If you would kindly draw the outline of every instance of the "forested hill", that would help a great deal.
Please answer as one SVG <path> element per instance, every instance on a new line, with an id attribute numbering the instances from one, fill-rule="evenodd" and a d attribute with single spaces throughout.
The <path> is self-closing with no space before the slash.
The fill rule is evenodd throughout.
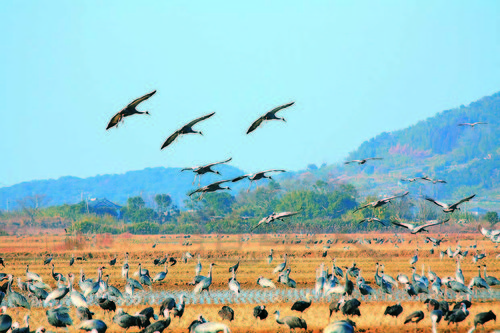
<path id="1" fill-rule="evenodd" d="M 10 203 L 10 209 L 15 208 L 17 201 L 27 196 L 38 195 L 43 197 L 42 205 L 58 205 L 66 203 L 72 204 L 80 202 L 82 198 L 104 198 L 121 205 L 126 204 L 128 197 L 142 195 L 145 200 L 152 200 L 155 194 L 164 193 L 169 194 L 175 204 L 181 205 L 186 198 L 186 193 L 198 187 L 198 181 L 193 185 L 194 174 L 189 171 L 180 172 L 180 168 L 168 168 L 158 167 L 135 171 L 131 171 L 124 174 L 114 174 L 100 175 L 84 179 L 76 177 L 62 177 L 58 179 L 43 180 L 20 183 L 10 187 L 0 188 L 0 209 L 6 209 L 8 199 Z M 220 171 L 223 177 L 232 178 L 240 175 L 244 172 L 229 165 L 221 165 L 213 169 Z M 222 176 L 207 174 L 202 177 L 202 186 L 220 180 Z M 237 189 L 242 185 L 234 184 Z"/>
<path id="2" fill-rule="evenodd" d="M 456 198 L 472 192 L 477 193 L 486 201 L 499 201 L 500 169 L 500 92 L 464 106 L 441 112 L 408 128 L 389 133 L 385 132 L 365 142 L 356 150 L 350 153 L 346 160 L 358 159 L 368 157 L 383 157 L 382 161 L 370 161 L 363 165 L 342 165 L 328 166 L 317 171 L 319 175 L 327 175 L 332 179 L 340 179 L 349 180 L 355 184 L 360 192 L 386 192 L 399 189 L 397 187 L 411 188 L 444 198 Z M 423 176 L 447 180 L 447 184 L 426 184 L 433 189 L 421 188 L 422 182 L 409 183 L 401 182 L 400 178 Z M 475 122 L 487 122 L 487 125 L 478 125 L 472 128 L 468 126 L 457 126 L 461 123 L 472 123 Z"/>

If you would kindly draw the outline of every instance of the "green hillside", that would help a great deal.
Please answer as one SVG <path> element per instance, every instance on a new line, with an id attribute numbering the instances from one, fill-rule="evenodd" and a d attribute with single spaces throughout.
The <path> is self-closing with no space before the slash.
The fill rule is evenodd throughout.
<path id="1" fill-rule="evenodd" d="M 382 161 L 370 161 L 363 165 L 335 165 L 324 167 L 314 172 L 319 177 L 327 178 L 331 181 L 342 180 L 352 182 L 362 194 L 380 194 L 407 189 L 414 193 L 429 195 L 444 199 L 458 198 L 470 193 L 477 193 L 483 206 L 493 206 L 497 208 L 500 201 L 499 191 L 500 177 L 500 92 L 465 106 L 441 112 L 408 128 L 389 133 L 385 132 L 365 142 L 357 149 L 348 155 L 345 160 L 359 159 L 367 157 L 383 157 Z M 424 176 L 446 180 L 448 184 L 434 184 L 422 181 L 410 183 L 400 181 L 401 178 Z M 461 123 L 472 123 L 475 122 L 487 122 L 487 125 L 478 125 L 472 128 L 468 126 L 457 126 Z"/>

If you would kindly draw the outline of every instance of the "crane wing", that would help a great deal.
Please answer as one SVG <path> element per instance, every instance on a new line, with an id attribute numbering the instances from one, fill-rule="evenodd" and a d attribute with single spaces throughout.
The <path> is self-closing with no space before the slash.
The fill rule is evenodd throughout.
<path id="1" fill-rule="evenodd" d="M 106 130 L 107 130 L 115 126 L 120 122 L 123 117 L 121 111 L 112 117 L 106 128 Z"/>
<path id="2" fill-rule="evenodd" d="M 426 197 L 425 200 L 429 201 L 443 208 L 448 208 L 448 205 L 444 203 L 440 202 L 428 197 Z"/>
<path id="3" fill-rule="evenodd" d="M 469 201 L 470 200 L 475 197 L 476 194 L 474 194 L 461 200 L 454 204 L 453 205 L 453 206 L 457 206 L 462 203 L 465 202 Z"/>
<path id="4" fill-rule="evenodd" d="M 191 171 L 197 168 L 198 167 L 191 167 L 187 168 L 184 168 L 180 170 L 181 172 L 186 171 Z"/>
<path id="5" fill-rule="evenodd" d="M 208 167 L 220 164 L 223 164 L 231 161 L 232 159 L 233 158 L 229 158 L 229 159 L 222 161 L 209 164 L 208 164 L 204 166 L 205 168 Z"/>
<path id="6" fill-rule="evenodd" d="M 161 150 L 165 148 L 171 144 L 173 142 L 174 142 L 179 135 L 180 133 L 180 131 L 176 131 L 169 137 L 167 139 L 163 144 L 161 148 Z"/>
<path id="7" fill-rule="evenodd" d="M 227 180 L 223 180 L 212 183 L 206 186 L 207 188 L 215 186 L 217 186 L 223 183 L 233 181 L 230 179 L 225 179 Z"/>
<path id="8" fill-rule="evenodd" d="M 128 103 L 127 108 L 134 108 L 139 104 L 144 101 L 148 99 L 156 93 L 156 90 L 154 90 L 154 91 L 136 99 L 129 104 Z"/>
<path id="9" fill-rule="evenodd" d="M 400 222 L 390 221 L 392 224 L 412 230 L 414 229 L 414 225 L 413 224 L 405 223 Z"/>
<path id="10" fill-rule="evenodd" d="M 248 177 L 252 175 L 251 174 L 247 174 L 245 175 L 239 176 L 231 180 L 232 182 L 236 182 L 243 179 Z"/>
<path id="11" fill-rule="evenodd" d="M 375 157 L 371 157 L 369 158 L 365 158 L 365 160 L 381 160 L 384 158 Z"/>
<path id="12" fill-rule="evenodd" d="M 358 163 L 361 161 L 359 160 L 350 160 L 352 161 L 347 161 L 343 163 L 345 164 Z"/>
<path id="13" fill-rule="evenodd" d="M 274 108 L 265 115 L 268 115 L 273 114 L 273 115 L 280 111 L 293 105 L 296 102 L 289 102 L 291 103 L 287 103 Z"/>
<path id="14" fill-rule="evenodd" d="M 257 128 L 260 126 L 264 119 L 263 115 L 262 117 L 258 118 L 257 120 L 253 122 L 249 129 L 248 129 L 246 134 L 248 134 L 252 132 Z"/>
<path id="15" fill-rule="evenodd" d="M 300 211 L 296 211 L 298 212 L 282 212 L 274 215 L 274 219 L 279 219 L 289 217 L 296 215 L 300 213 Z"/>
<path id="16" fill-rule="evenodd" d="M 433 226 L 442 224 L 447 222 L 451 219 L 448 218 L 448 219 L 441 221 L 435 221 L 428 223 L 425 224 L 417 227 L 417 230 L 421 230 L 425 228 Z"/>
<path id="17" fill-rule="evenodd" d="M 459 124 L 457 125 L 459 126 L 471 126 L 471 123 L 461 123 Z"/>
<path id="18" fill-rule="evenodd" d="M 216 113 L 214 112 L 211 113 L 206 115 L 198 118 L 185 125 L 184 127 L 191 127 L 200 122 L 211 117 Z"/>
<path id="19" fill-rule="evenodd" d="M 357 212 L 357 211 L 367 207 L 370 205 L 371 205 L 371 203 L 367 203 L 369 204 L 366 204 L 357 208 L 353 211 L 353 213 Z"/>
<path id="20" fill-rule="evenodd" d="M 400 195 L 397 195 L 383 199 L 380 201 L 384 201 L 386 202 L 396 198 L 403 197 L 409 194 L 409 191 L 406 191 L 406 192 Z"/>
<path id="21" fill-rule="evenodd" d="M 255 174 L 264 174 L 270 172 L 286 172 L 286 170 L 278 169 L 269 169 L 271 170 L 262 171 Z"/>

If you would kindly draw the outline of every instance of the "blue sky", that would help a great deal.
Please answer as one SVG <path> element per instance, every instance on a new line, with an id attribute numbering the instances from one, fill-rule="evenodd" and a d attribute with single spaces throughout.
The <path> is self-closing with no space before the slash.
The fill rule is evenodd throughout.
<path id="1" fill-rule="evenodd" d="M 205 164 L 232 156 L 234 165 L 250 172 L 273 168 L 300 169 L 311 163 L 337 163 L 364 141 L 382 132 L 401 129 L 440 111 L 468 103 L 500 90 L 500 3 L 494 1 L 231 1 L 15 1 L 0 1 L 2 45 L 0 57 L 0 97 L 2 101 L 0 186 L 36 179 L 56 178 L 67 175 L 82 177 L 161 166 L 182 167 Z M 156 88 L 157 94 L 139 106 L 138 110 L 150 110 L 151 116 L 130 116 L 120 128 L 104 131 L 109 119 L 132 100 Z M 162 152 L 159 147 L 170 134 L 191 120 L 214 110 L 216 116 L 196 126 L 205 136 L 186 135 Z M 272 107 L 295 100 L 293 107 L 282 113 L 288 123 L 269 122 L 248 136 L 244 134 L 252 122 Z"/>

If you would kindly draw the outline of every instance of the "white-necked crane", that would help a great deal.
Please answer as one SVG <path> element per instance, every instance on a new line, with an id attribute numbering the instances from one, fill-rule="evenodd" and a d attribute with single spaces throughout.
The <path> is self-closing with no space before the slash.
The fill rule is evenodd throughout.
<path id="1" fill-rule="evenodd" d="M 200 186 L 201 184 L 201 177 L 203 174 L 210 173 L 214 173 L 220 175 L 222 174 L 218 171 L 212 169 L 212 167 L 220 164 L 224 164 L 229 162 L 233 159 L 229 157 L 229 159 L 222 161 L 209 164 L 201 166 L 197 166 L 188 168 L 185 168 L 181 169 L 181 172 L 190 170 L 194 172 L 195 176 L 192 185 L 194 185 L 196 180 L 196 177 L 198 177 L 199 183 Z"/>
<path id="2" fill-rule="evenodd" d="M 214 192 L 222 190 L 231 190 L 231 188 L 229 187 L 222 187 L 221 184 L 232 181 L 230 179 L 228 180 L 224 180 L 212 183 L 206 186 L 197 189 L 193 191 L 188 194 L 190 197 L 196 193 L 201 193 L 201 194 L 198 198 L 198 200 L 201 200 L 206 193 Z"/>
<path id="3" fill-rule="evenodd" d="M 263 171 L 251 174 L 246 174 L 232 179 L 232 182 L 236 182 L 246 178 L 248 178 L 250 182 L 247 192 L 249 192 L 250 189 L 253 182 L 256 181 L 263 179 L 268 179 L 272 180 L 274 179 L 270 176 L 266 175 L 266 173 L 277 172 L 286 172 L 286 170 L 278 169 L 272 169 L 264 171 Z"/>
<path id="4" fill-rule="evenodd" d="M 161 150 L 165 148 L 175 141 L 179 136 L 187 134 L 198 134 L 203 135 L 201 131 L 195 131 L 192 127 L 198 123 L 211 117 L 216 113 L 214 112 L 211 113 L 206 115 L 198 118 L 188 123 L 168 137 L 161 147 Z"/>
<path id="5" fill-rule="evenodd" d="M 358 160 L 353 160 L 344 162 L 344 164 L 358 163 L 358 165 L 361 165 L 366 163 L 367 161 L 372 160 L 381 160 L 384 158 L 374 157 L 369 157 L 371 158 L 366 158 Z"/>
<path id="6" fill-rule="evenodd" d="M 461 200 L 455 203 L 449 205 L 435 200 L 431 198 L 427 197 L 425 198 L 426 200 L 431 202 L 438 206 L 442 207 L 443 208 L 443 212 L 448 213 L 453 213 L 456 209 L 460 210 L 461 209 L 457 206 L 459 205 L 470 200 L 475 197 L 475 194 L 472 195 Z"/>
<path id="7" fill-rule="evenodd" d="M 275 120 L 281 120 L 285 122 L 287 121 L 284 118 L 276 116 L 276 113 L 293 105 L 296 102 L 290 102 L 276 107 L 262 116 L 252 123 L 246 134 L 248 134 L 252 132 L 260 126 L 264 121 Z"/>
<path id="8" fill-rule="evenodd" d="M 391 202 L 391 200 L 398 198 L 403 197 L 409 194 L 409 191 L 406 191 L 406 192 L 400 195 L 397 195 L 385 198 L 371 202 L 357 208 L 353 211 L 353 213 L 357 212 L 357 211 L 370 206 L 373 208 L 377 208 L 382 206 L 390 202 Z"/>
<path id="9" fill-rule="evenodd" d="M 106 130 L 116 126 L 117 127 L 120 122 L 126 117 L 136 114 L 145 114 L 149 115 L 149 111 L 138 111 L 136 108 L 140 103 L 146 100 L 155 94 L 156 90 L 136 99 L 129 104 L 123 109 L 113 116 L 107 126 Z"/>
<path id="10" fill-rule="evenodd" d="M 449 217 L 448 219 L 441 221 L 433 220 L 435 221 L 429 221 L 425 224 L 417 226 L 413 224 L 400 222 L 391 221 L 392 224 L 409 229 L 411 232 L 411 234 L 416 234 L 420 232 L 429 232 L 426 228 L 433 226 L 439 225 L 445 223 L 449 221 Z"/>

